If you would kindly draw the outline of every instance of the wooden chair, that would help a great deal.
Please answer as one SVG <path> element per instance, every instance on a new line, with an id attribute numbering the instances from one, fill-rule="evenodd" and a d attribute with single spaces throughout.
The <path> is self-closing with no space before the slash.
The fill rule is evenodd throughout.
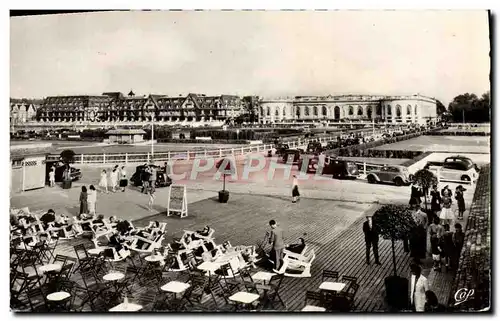
<path id="1" fill-rule="evenodd" d="M 331 279 L 335 282 L 337 282 L 339 278 L 339 273 L 336 271 L 327 270 L 323 270 L 322 275 L 322 282 L 325 282 L 326 279 Z"/>
<path id="2" fill-rule="evenodd" d="M 305 300 L 305 305 L 302 311 L 311 311 L 311 308 L 324 308 L 323 305 L 323 297 L 322 293 L 318 292 L 310 291 L 306 291 Z"/>
<path id="3" fill-rule="evenodd" d="M 158 249 L 160 248 L 164 238 L 164 233 L 160 233 L 160 234 L 156 236 L 154 240 L 150 240 L 140 236 L 134 236 L 134 239 L 130 247 L 131 250 L 141 253 L 152 253 L 154 249 Z M 148 245 L 144 249 L 144 244 Z M 142 242 L 141 246 L 139 246 L 140 242 Z"/>
<path id="4" fill-rule="evenodd" d="M 286 305 L 279 295 L 279 291 L 284 278 L 284 274 L 277 274 L 272 277 L 268 285 L 263 285 L 257 284 L 257 288 L 265 291 L 263 308 L 270 304 L 274 309 L 276 303 L 280 303 L 286 310 Z"/>
<path id="5" fill-rule="evenodd" d="M 26 297 L 27 295 L 28 302 L 32 313 L 33 312 L 47 312 L 48 310 L 48 303 L 46 299 L 45 294 L 46 293 L 42 292 L 41 288 L 36 288 L 28 291 Z"/>
<path id="6" fill-rule="evenodd" d="M 84 270 L 91 267 L 95 262 L 95 258 L 91 257 L 88 253 L 86 248 L 84 244 L 78 244 L 80 245 L 76 245 L 73 247 L 78 261 L 78 266 L 74 269 L 77 270 Z"/>

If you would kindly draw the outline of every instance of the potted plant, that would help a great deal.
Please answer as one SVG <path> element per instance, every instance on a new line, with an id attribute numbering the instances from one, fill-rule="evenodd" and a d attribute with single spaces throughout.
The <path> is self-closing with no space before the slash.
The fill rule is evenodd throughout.
<path id="1" fill-rule="evenodd" d="M 217 170 L 223 174 L 223 188 L 222 190 L 218 192 L 219 202 L 223 203 L 227 203 L 229 198 L 229 193 L 225 188 L 225 183 L 226 175 L 230 175 L 234 174 L 235 170 L 235 166 L 233 161 L 228 158 L 226 158 L 221 160 L 216 164 Z"/>
<path id="2" fill-rule="evenodd" d="M 397 310 L 406 309 L 408 301 L 408 279 L 398 276 L 397 271 L 395 248 L 395 242 L 406 239 L 409 235 L 411 230 L 415 227 L 415 223 L 409 208 L 403 205 L 385 205 L 376 211 L 373 217 L 373 223 L 378 229 L 381 236 L 385 239 L 391 240 L 392 257 L 393 265 L 393 275 L 385 278 L 386 295 L 386 299 L 389 306 Z"/>
<path id="3" fill-rule="evenodd" d="M 436 176 L 430 171 L 426 169 L 421 169 L 414 174 L 414 178 L 418 184 L 422 187 L 422 191 L 424 195 L 424 199 L 425 209 L 427 213 L 427 196 L 429 192 L 429 190 L 432 186 L 437 184 L 438 180 Z"/>
<path id="4" fill-rule="evenodd" d="M 63 174 L 62 180 L 63 184 L 62 185 L 63 189 L 70 189 L 72 185 L 71 171 L 71 167 L 70 164 L 75 162 L 74 161 L 75 153 L 71 150 L 63 150 L 60 155 L 60 159 L 63 163 L 65 167 Z"/>

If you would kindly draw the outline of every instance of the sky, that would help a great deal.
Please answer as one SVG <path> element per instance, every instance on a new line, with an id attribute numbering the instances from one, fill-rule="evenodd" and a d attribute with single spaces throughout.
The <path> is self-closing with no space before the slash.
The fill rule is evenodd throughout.
<path id="1" fill-rule="evenodd" d="M 393 95 L 418 93 L 439 99 L 446 105 L 457 95 L 468 92 L 480 95 L 489 89 L 490 58 L 488 15 L 486 11 L 354 11 L 198 11 L 110 12 L 22 17 L 13 17 L 10 21 L 10 94 L 12 98 L 39 98 L 56 95 L 95 94 L 114 91 L 127 93 L 131 90 L 140 95 L 163 94 L 174 96 L 191 92 L 210 95 L 226 94 L 272 96 L 344 94 L 370 94 Z"/>

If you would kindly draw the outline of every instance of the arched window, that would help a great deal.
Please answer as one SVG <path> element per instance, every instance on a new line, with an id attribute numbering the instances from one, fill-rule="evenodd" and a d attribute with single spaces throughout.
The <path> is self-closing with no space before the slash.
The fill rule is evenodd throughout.
<path id="1" fill-rule="evenodd" d="M 361 106 L 358 106 L 357 116 L 358 114 L 358 116 L 362 116 L 363 114 L 363 110 Z"/>
<path id="2" fill-rule="evenodd" d="M 392 115 L 392 109 L 391 105 L 387 105 L 387 115 Z"/>
<path id="3" fill-rule="evenodd" d="M 349 115 L 353 115 L 354 114 L 354 110 L 352 106 L 349 106 L 348 116 Z"/>
<path id="4" fill-rule="evenodd" d="M 367 108 L 367 117 L 371 119 L 372 117 L 372 108 L 373 107 L 369 106 Z"/>
<path id="5" fill-rule="evenodd" d="M 260 107 L 260 113 L 263 117 L 264 115 L 264 108 L 262 107 Z"/>
<path id="6" fill-rule="evenodd" d="M 283 116 L 286 116 L 286 108 L 284 108 L 283 111 Z"/>
<path id="7" fill-rule="evenodd" d="M 313 114 L 314 116 L 318 116 L 318 110 L 317 106 L 314 106 L 313 109 Z"/>
<path id="8" fill-rule="evenodd" d="M 397 117 L 401 117 L 401 107 L 402 106 L 398 105 L 396 107 L 396 115 Z"/>
<path id="9" fill-rule="evenodd" d="M 411 107 L 409 104 L 407 107 L 407 115 L 411 115 Z"/>
<path id="10" fill-rule="evenodd" d="M 275 111 L 275 116 L 279 116 L 280 115 L 280 111 L 278 106 Z"/>
<path id="11" fill-rule="evenodd" d="M 328 113 L 327 110 L 326 106 L 323 106 L 322 109 L 322 114 L 323 116 L 327 116 Z"/>
<path id="12" fill-rule="evenodd" d="M 298 117 L 299 119 L 301 114 L 300 113 L 300 107 L 295 107 L 296 115 L 297 119 Z"/>
<path id="13" fill-rule="evenodd" d="M 379 104 L 376 108 L 376 113 L 377 115 L 381 115 L 382 113 L 382 109 L 380 105 Z"/>
<path id="14" fill-rule="evenodd" d="M 304 109 L 304 112 L 305 116 L 309 116 L 309 107 L 306 106 Z"/>
<path id="15" fill-rule="evenodd" d="M 418 106 L 416 105 L 415 104 L 414 111 L 414 115 L 417 116 L 417 110 Z"/>
<path id="16" fill-rule="evenodd" d="M 271 107 L 267 107 L 266 115 L 269 116 L 270 116 L 271 113 L 270 108 Z"/>
<path id="17" fill-rule="evenodd" d="M 339 106 L 335 106 L 334 111 L 334 119 L 340 119 L 340 108 Z"/>

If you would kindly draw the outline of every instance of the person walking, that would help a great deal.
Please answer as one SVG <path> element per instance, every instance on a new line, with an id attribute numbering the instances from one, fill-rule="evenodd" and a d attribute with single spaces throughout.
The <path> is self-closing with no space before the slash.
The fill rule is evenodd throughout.
<path id="1" fill-rule="evenodd" d="M 106 170 L 102 170 L 99 183 L 99 187 L 102 188 L 105 193 L 108 193 L 108 185 L 107 174 Z"/>
<path id="2" fill-rule="evenodd" d="M 411 231 L 410 240 L 410 256 L 418 262 L 426 257 L 427 241 L 427 233 L 428 219 L 427 214 L 421 211 L 419 205 L 415 205 L 416 209 L 413 213 L 413 218 L 415 222 L 415 228 Z"/>
<path id="3" fill-rule="evenodd" d="M 279 271 L 281 266 L 281 262 L 283 259 L 283 250 L 285 247 L 284 238 L 284 234 L 281 228 L 278 227 L 275 220 L 270 220 L 269 223 L 271 230 L 269 234 L 269 244 L 272 244 L 271 257 L 274 261 L 274 270 Z"/>
<path id="4" fill-rule="evenodd" d="M 79 214 L 87 214 L 89 213 L 88 200 L 88 195 L 86 186 L 82 186 L 79 200 L 80 204 L 80 209 Z"/>
<path id="5" fill-rule="evenodd" d="M 54 187 L 55 185 L 55 172 L 54 167 L 52 167 L 49 173 L 49 185 L 50 187 Z"/>
<path id="6" fill-rule="evenodd" d="M 150 174 L 151 172 L 149 179 L 149 186 L 152 187 L 156 187 L 157 174 L 157 170 L 155 166 L 152 164 L 150 167 Z"/>
<path id="7" fill-rule="evenodd" d="M 427 278 L 421 274 L 421 267 L 414 263 L 410 267 L 411 271 L 410 290 L 410 303 L 413 310 L 417 312 L 423 312 L 425 309 L 425 303 L 426 301 L 425 292 L 429 290 L 429 286 Z"/>
<path id="8" fill-rule="evenodd" d="M 125 193 L 125 189 L 128 184 L 127 175 L 125 168 L 123 165 L 120 171 L 120 187 L 123 193 L 124 191 Z"/>
<path id="9" fill-rule="evenodd" d="M 300 201 L 300 195 L 299 191 L 298 180 L 296 175 L 293 175 L 292 190 L 292 203 L 296 203 L 299 199 Z"/>
<path id="10" fill-rule="evenodd" d="M 465 238 L 465 234 L 462 230 L 462 226 L 460 223 L 456 223 L 454 227 L 455 227 L 455 231 L 453 234 L 453 246 L 454 244 L 453 252 L 453 256 L 450 261 L 452 267 L 455 271 L 458 267 L 459 260 L 461 252 L 464 242 Z"/>
<path id="11" fill-rule="evenodd" d="M 432 212 L 436 215 L 441 211 L 441 207 L 442 201 L 440 192 L 438 191 L 438 187 L 437 185 L 433 185 L 433 188 L 430 193 L 431 199 L 431 208 Z"/>
<path id="12" fill-rule="evenodd" d="M 414 179 L 411 186 L 411 194 L 409 204 L 413 209 L 416 206 L 421 204 L 421 200 L 422 192 L 420 187 L 418 184 L 415 179 Z"/>
<path id="13" fill-rule="evenodd" d="M 149 186 L 150 170 L 148 165 L 146 163 L 141 173 L 142 186 L 141 193 L 147 193 L 148 191 Z"/>
<path id="14" fill-rule="evenodd" d="M 430 240 L 431 244 L 431 250 L 433 262 L 433 267 L 435 271 L 441 271 L 441 254 L 442 250 L 441 245 L 441 239 L 444 232 L 443 228 L 440 224 L 440 221 L 438 217 L 434 217 L 434 221 L 432 223 L 429 227 Z"/>
<path id="15" fill-rule="evenodd" d="M 153 207 L 155 198 L 155 187 L 153 186 L 151 186 L 148 191 L 149 197 L 148 207 L 149 211 L 153 211 Z"/>
<path id="16" fill-rule="evenodd" d="M 110 177 L 111 189 L 113 193 L 116 192 L 116 188 L 118 184 L 118 165 L 116 165 L 113 169 L 110 174 Z"/>
<path id="17" fill-rule="evenodd" d="M 439 217 L 442 221 L 443 224 L 451 224 L 452 220 L 454 219 L 454 215 L 451 208 L 452 204 L 452 193 L 448 186 L 445 186 L 442 191 L 442 207 L 441 212 Z"/>
<path id="18" fill-rule="evenodd" d="M 458 210 L 458 220 L 463 220 L 463 215 L 465 211 L 466 207 L 465 206 L 464 193 L 466 190 L 462 185 L 458 185 L 455 192 L 455 199 L 457 200 Z"/>
<path id="19" fill-rule="evenodd" d="M 90 185 L 89 190 L 87 197 L 87 199 L 89 214 L 95 216 L 96 212 L 96 211 L 97 191 L 93 185 Z"/>
<path id="20" fill-rule="evenodd" d="M 379 235 L 376 227 L 373 223 L 372 216 L 370 215 L 366 217 L 366 221 L 363 224 L 363 230 L 365 238 L 366 254 L 366 264 L 369 265 L 370 263 L 370 248 L 373 248 L 373 253 L 375 260 L 375 264 L 380 265 L 379 259 L 378 248 Z"/>

